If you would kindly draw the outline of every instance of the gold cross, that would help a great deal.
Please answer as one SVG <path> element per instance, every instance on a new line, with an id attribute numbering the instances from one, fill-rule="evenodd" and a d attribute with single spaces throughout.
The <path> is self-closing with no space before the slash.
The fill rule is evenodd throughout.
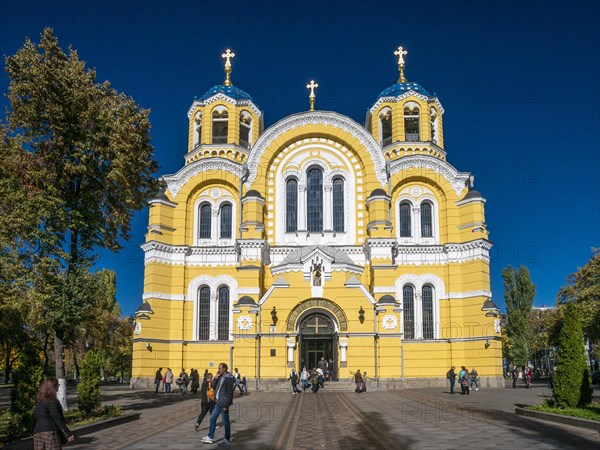
<path id="1" fill-rule="evenodd" d="M 404 75 L 404 66 L 405 64 L 404 57 L 408 52 L 401 46 L 399 46 L 397 50 L 393 53 L 398 57 L 398 69 L 400 73 L 399 79 L 398 82 L 405 82 L 407 81 Z"/>
<path id="2" fill-rule="evenodd" d="M 318 332 L 319 328 L 328 328 L 328 324 L 327 323 L 324 325 L 319 325 L 319 317 L 315 317 L 315 325 L 306 325 L 307 328 L 315 328 L 315 335 L 316 335 L 320 334 Z"/>
<path id="3" fill-rule="evenodd" d="M 310 91 L 309 97 L 310 103 L 310 110 L 313 111 L 314 109 L 314 104 L 316 95 L 315 94 L 313 89 L 318 88 L 318 84 L 313 81 L 315 80 L 311 80 L 311 81 L 306 87 L 311 90 Z"/>
<path id="4" fill-rule="evenodd" d="M 226 79 L 223 85 L 227 86 L 231 86 L 232 84 L 230 80 L 231 68 L 231 64 L 230 59 L 236 56 L 235 55 L 230 49 L 227 49 L 225 53 L 222 54 L 222 58 L 226 59 L 225 66 Z"/>

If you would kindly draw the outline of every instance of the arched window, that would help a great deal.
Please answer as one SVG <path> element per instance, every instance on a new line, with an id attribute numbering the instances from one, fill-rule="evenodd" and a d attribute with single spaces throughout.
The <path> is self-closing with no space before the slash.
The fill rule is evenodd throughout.
<path id="1" fill-rule="evenodd" d="M 198 112 L 195 117 L 194 120 L 194 147 L 197 145 L 201 144 L 202 124 L 201 118 L 201 114 L 202 113 Z"/>
<path id="2" fill-rule="evenodd" d="M 211 205 L 207 203 L 203 203 L 200 207 L 199 218 L 199 230 L 198 237 L 201 239 L 211 239 L 211 220 L 212 210 Z"/>
<path id="3" fill-rule="evenodd" d="M 433 220 L 432 207 L 431 203 L 427 202 L 422 202 L 420 210 L 421 226 L 421 237 L 433 237 Z"/>
<path id="4" fill-rule="evenodd" d="M 392 113 L 390 108 L 384 108 L 379 115 L 379 121 L 381 142 L 381 146 L 389 145 L 392 141 Z"/>
<path id="5" fill-rule="evenodd" d="M 408 103 L 404 110 L 405 140 L 411 142 L 420 141 L 419 112 L 419 108 L 416 104 L 412 105 Z"/>
<path id="6" fill-rule="evenodd" d="M 222 286 L 218 292 L 218 340 L 229 340 L 229 300 L 230 294 L 228 286 Z"/>
<path id="7" fill-rule="evenodd" d="M 414 310 L 415 312 L 414 303 L 414 287 L 407 285 L 403 289 L 403 325 L 404 339 L 414 339 L 415 335 L 414 318 Z"/>
<path id="8" fill-rule="evenodd" d="M 428 285 L 422 287 L 422 315 L 423 325 L 422 323 L 423 337 L 425 339 L 434 339 L 434 326 L 433 303 L 433 288 Z"/>
<path id="9" fill-rule="evenodd" d="M 400 237 L 412 237 L 411 224 L 411 204 L 407 202 L 404 202 L 400 204 L 399 212 L 400 230 Z"/>
<path id="10" fill-rule="evenodd" d="M 308 171 L 307 176 L 307 227 L 309 232 L 322 231 L 323 229 L 323 173 L 321 169 L 317 168 L 313 168 Z"/>
<path id="11" fill-rule="evenodd" d="M 333 180 L 333 230 L 337 232 L 344 232 L 344 180 L 338 177 Z"/>
<path id="12" fill-rule="evenodd" d="M 430 112 L 431 132 L 431 139 L 433 143 L 437 144 L 439 137 L 439 130 L 437 113 L 435 109 L 431 108 Z"/>
<path id="13" fill-rule="evenodd" d="M 247 111 L 243 111 L 240 115 L 240 124 L 239 137 L 240 145 L 245 147 L 249 147 L 251 143 L 250 141 L 251 131 L 252 117 Z"/>
<path id="14" fill-rule="evenodd" d="M 293 178 L 289 178 L 286 183 L 286 232 L 293 232 L 297 231 L 297 211 L 298 185 L 297 180 Z"/>
<path id="15" fill-rule="evenodd" d="M 213 127 L 212 134 L 212 143 L 215 144 L 227 143 L 228 129 L 228 112 L 226 108 L 216 108 L 213 112 L 212 123 Z"/>
<path id="16" fill-rule="evenodd" d="M 221 206 L 220 211 L 220 238 L 225 239 L 232 239 L 232 207 L 230 203 L 226 203 Z"/>
<path id="17" fill-rule="evenodd" d="M 199 290 L 198 297 L 198 340 L 209 340 L 210 336 L 210 288 L 207 286 L 202 286 Z"/>

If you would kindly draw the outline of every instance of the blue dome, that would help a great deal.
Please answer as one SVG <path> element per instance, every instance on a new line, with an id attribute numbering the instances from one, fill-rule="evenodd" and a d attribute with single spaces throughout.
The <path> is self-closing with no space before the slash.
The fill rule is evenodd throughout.
<path id="1" fill-rule="evenodd" d="M 398 82 L 393 85 L 383 90 L 378 96 L 376 101 L 383 97 L 396 97 L 401 95 L 411 90 L 418 93 L 426 96 L 431 98 L 431 94 L 420 85 L 414 82 Z"/>
<path id="2" fill-rule="evenodd" d="M 249 94 L 242 90 L 234 86 L 215 85 L 206 92 L 199 100 L 203 101 L 217 94 L 222 93 L 235 100 L 249 100 L 253 102 L 252 98 Z"/>

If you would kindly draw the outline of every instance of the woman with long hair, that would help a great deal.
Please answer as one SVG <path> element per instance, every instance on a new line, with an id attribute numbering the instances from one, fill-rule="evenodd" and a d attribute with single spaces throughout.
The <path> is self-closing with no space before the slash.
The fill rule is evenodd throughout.
<path id="1" fill-rule="evenodd" d="M 72 442 L 75 438 L 66 425 L 61 404 L 57 398 L 57 393 L 59 386 L 58 380 L 53 377 L 49 377 L 42 382 L 39 392 L 37 396 L 34 414 L 36 420 L 36 424 L 34 430 L 34 450 L 58 450 L 62 449 L 62 442 Z"/>
<path id="2" fill-rule="evenodd" d="M 213 377 L 212 373 L 205 372 L 202 384 L 200 389 L 201 401 L 201 408 L 200 413 L 197 420 L 195 424 L 195 430 L 198 431 L 200 430 L 200 425 L 204 417 L 208 414 L 212 414 L 212 411 L 215 404 L 214 395 L 214 390 L 211 384 Z"/>

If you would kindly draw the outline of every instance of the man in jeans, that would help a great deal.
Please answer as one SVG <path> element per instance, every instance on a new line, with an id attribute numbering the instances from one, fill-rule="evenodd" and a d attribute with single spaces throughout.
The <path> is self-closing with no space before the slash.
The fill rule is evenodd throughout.
<path id="1" fill-rule="evenodd" d="M 218 372 L 212 381 L 212 386 L 215 391 L 215 403 L 210 420 L 209 434 L 200 441 L 209 444 L 214 443 L 214 435 L 218 418 L 222 413 L 222 418 L 225 431 L 225 438 L 219 442 L 219 446 L 226 446 L 230 445 L 231 433 L 229 415 L 229 408 L 233 402 L 234 378 L 228 371 L 228 367 L 226 363 L 221 363 L 218 368 Z"/>

